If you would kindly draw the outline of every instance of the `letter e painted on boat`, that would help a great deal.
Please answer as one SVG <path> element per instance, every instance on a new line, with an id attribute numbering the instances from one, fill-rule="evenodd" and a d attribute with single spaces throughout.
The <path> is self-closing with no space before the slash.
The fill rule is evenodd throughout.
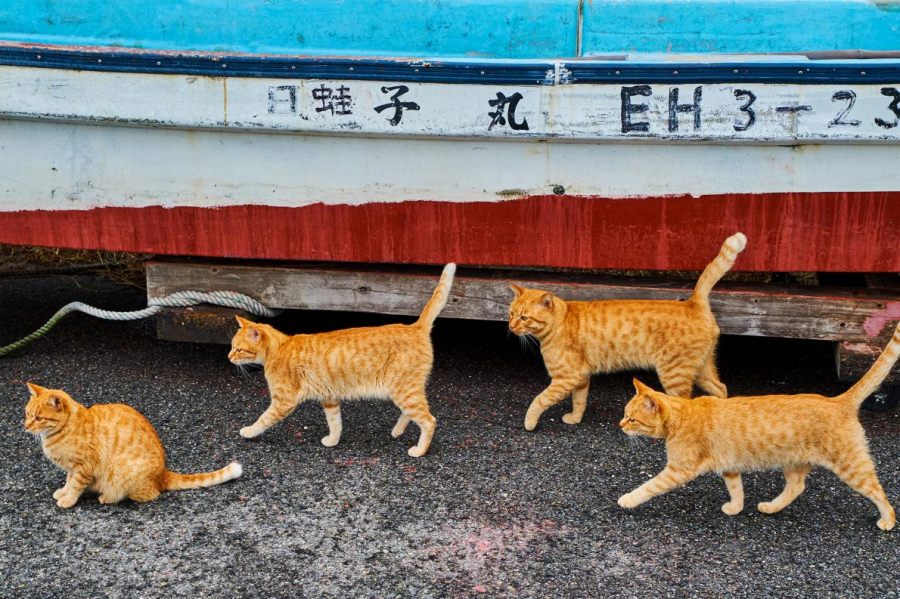
<path id="1" fill-rule="evenodd" d="M 632 122 L 630 115 L 644 113 L 649 110 L 649 105 L 644 103 L 632 103 L 631 98 L 637 95 L 648 97 L 652 95 L 652 88 L 648 85 L 637 85 L 639 86 L 621 87 L 621 125 L 623 133 L 627 133 L 632 131 L 649 132 L 649 122 Z"/>

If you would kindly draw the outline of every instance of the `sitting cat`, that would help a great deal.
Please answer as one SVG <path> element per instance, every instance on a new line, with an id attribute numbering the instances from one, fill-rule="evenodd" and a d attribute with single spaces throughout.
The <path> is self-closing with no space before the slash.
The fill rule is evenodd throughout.
<path id="1" fill-rule="evenodd" d="M 253 425 L 240 429 L 240 435 L 246 438 L 256 437 L 289 415 L 302 401 L 315 398 L 322 403 L 330 433 L 320 441 L 329 448 L 339 442 L 342 430 L 339 400 L 373 397 L 389 397 L 402 412 L 391 434 L 396 438 L 403 434 L 411 419 L 420 427 L 419 443 L 408 450 L 409 456 L 420 457 L 427 453 L 437 422 L 430 412 L 425 393 L 433 362 L 433 352 L 430 334 L 433 323 L 447 302 L 456 267 L 452 263 L 445 266 L 438 285 L 417 321 L 411 325 L 395 324 L 377 327 L 354 328 L 325 333 L 288 336 L 267 325 L 254 323 L 238 317 L 240 328 L 233 338 L 229 358 L 233 364 L 262 364 L 271 395 L 271 404 Z"/>
<path id="2" fill-rule="evenodd" d="M 783 510 L 803 492 L 807 475 L 813 466 L 822 466 L 831 470 L 854 490 L 871 500 L 880 511 L 879 528 L 887 531 L 895 527 L 895 514 L 879 482 L 868 449 L 866 435 L 857 415 L 861 403 L 878 388 L 900 356 L 900 329 L 899 325 L 891 341 L 869 371 L 848 391 L 834 398 L 811 394 L 720 398 L 704 397 L 687 400 L 654 391 L 635 379 L 636 396 L 627 404 L 620 426 L 628 434 L 666 439 L 668 461 L 662 472 L 618 500 L 620 507 L 633 508 L 655 496 L 676 488 L 707 472 L 737 472 L 775 468 L 783 468 L 786 484 L 782 493 L 772 500 L 758 504 L 759 511 L 770 514 Z M 722 507 L 725 514 L 734 515 L 742 511 L 744 498 L 739 473 L 726 478 L 731 500 Z"/>
<path id="3" fill-rule="evenodd" d="M 738 254 L 746 247 L 746 237 L 738 232 L 726 240 L 718 255 L 703 271 L 688 301 L 635 300 L 565 301 L 548 292 L 511 285 L 515 295 L 509 311 L 509 329 L 518 336 L 531 335 L 539 340 L 545 365 L 552 379 L 550 385 L 533 400 L 526 414 L 524 425 L 527 430 L 532 431 L 545 410 L 572 394 L 573 410 L 563 416 L 563 422 L 576 425 L 583 418 L 591 373 L 612 372 L 635 368 L 655 368 L 667 394 L 690 398 L 694 382 L 713 395 L 726 398 L 727 390 L 718 377 L 715 362 L 715 352 L 719 331 L 708 301 L 709 291 L 733 265 Z"/>
<path id="4" fill-rule="evenodd" d="M 242 474 L 241 464 L 234 462 L 217 471 L 199 474 L 180 474 L 166 470 L 165 451 L 151 423 L 135 409 L 123 404 L 100 404 L 86 408 L 63 391 L 47 389 L 27 382 L 31 395 L 25 410 L 25 429 L 40 438 L 45 455 L 67 473 L 65 485 L 52 494 L 60 508 L 72 507 L 86 489 L 100 493 L 99 501 L 104 504 L 117 503 L 126 497 L 142 503 L 156 499 L 161 491 L 190 489 L 215 485 L 237 478 Z"/>

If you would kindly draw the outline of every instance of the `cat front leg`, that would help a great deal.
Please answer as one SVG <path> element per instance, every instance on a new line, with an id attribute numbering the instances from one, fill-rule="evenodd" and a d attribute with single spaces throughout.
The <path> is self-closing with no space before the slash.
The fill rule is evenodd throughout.
<path id="1" fill-rule="evenodd" d="M 586 407 L 586 403 L 590 384 L 586 383 L 584 385 L 575 389 L 572 393 L 572 411 L 563 415 L 562 418 L 563 422 L 571 425 L 575 425 L 580 423 L 583 417 Z"/>
<path id="2" fill-rule="evenodd" d="M 524 424 L 525 429 L 532 432 L 536 427 L 540 416 L 550 407 L 561 401 L 572 392 L 575 388 L 579 386 L 579 382 L 571 379 L 553 379 L 550 385 L 533 400 L 526 414 Z"/>
<path id="3" fill-rule="evenodd" d="M 741 474 L 738 472 L 724 472 L 722 476 L 730 496 L 730 501 L 722 505 L 721 509 L 727 515 L 731 516 L 736 515 L 742 511 L 744 506 L 744 497 Z"/>
<path id="4" fill-rule="evenodd" d="M 342 432 L 342 421 L 340 409 L 340 404 L 339 400 L 331 399 L 321 401 L 329 429 L 329 434 L 321 439 L 321 443 L 327 447 L 333 447 L 339 442 Z"/>
<path id="5" fill-rule="evenodd" d="M 66 481 L 64 486 L 54 491 L 53 496 L 53 500 L 58 500 L 63 494 L 70 483 L 72 477 L 71 472 L 66 472 Z"/>
<path id="6" fill-rule="evenodd" d="M 75 505 L 83 492 L 91 483 L 93 479 L 92 475 L 83 467 L 77 467 L 70 473 L 70 478 L 67 479 L 67 484 L 63 487 L 62 492 L 57 499 L 57 505 L 62 508 L 69 508 Z"/>
<path id="7" fill-rule="evenodd" d="M 410 416 L 406 414 L 401 412 L 399 417 L 391 432 L 391 436 L 394 438 L 397 438 L 403 435 L 406 430 L 408 425 L 411 420 Z"/>
<path id="8" fill-rule="evenodd" d="M 618 506 L 629 509 L 636 507 L 654 497 L 679 487 L 696 478 L 698 473 L 694 470 L 674 467 L 668 464 L 660 473 L 629 493 L 619 497 Z"/>
<path id="9" fill-rule="evenodd" d="M 253 425 L 241 428 L 239 432 L 242 437 L 247 438 L 253 438 L 261 434 L 291 414 L 296 408 L 299 403 L 300 399 L 299 395 L 290 395 L 279 393 L 277 394 L 273 393 L 270 405 L 256 421 Z"/>

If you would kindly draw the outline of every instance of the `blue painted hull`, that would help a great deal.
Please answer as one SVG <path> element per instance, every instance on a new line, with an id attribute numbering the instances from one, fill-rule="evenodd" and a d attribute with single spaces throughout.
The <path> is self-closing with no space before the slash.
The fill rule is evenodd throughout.
<path id="1" fill-rule="evenodd" d="M 867 2 L 856 0 L 811 1 L 807 0 L 626 0 L 473 0 L 454 2 L 434 0 L 192 0 L 170 3 L 152 3 L 129 0 L 70 0 L 58 1 L 8 0 L 0 4 L 0 40 L 30 43 L 101 46 L 156 50 L 243 53 L 488 59 L 563 58 L 641 53 L 668 54 L 799 53 L 861 50 L 877 52 L 900 51 L 900 3 L 893 1 Z"/>

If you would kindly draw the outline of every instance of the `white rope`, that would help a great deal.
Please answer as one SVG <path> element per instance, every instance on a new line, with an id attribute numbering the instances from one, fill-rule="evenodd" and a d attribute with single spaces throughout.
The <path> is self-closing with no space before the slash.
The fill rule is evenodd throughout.
<path id="1" fill-rule="evenodd" d="M 281 311 L 271 309 L 252 298 L 240 293 L 228 291 L 198 292 L 194 291 L 183 291 L 159 298 L 152 298 L 147 308 L 141 310 L 124 312 L 104 310 L 79 302 L 71 302 L 55 313 L 47 323 L 35 332 L 16 342 L 0 348 L 0 357 L 8 354 L 43 336 L 67 314 L 77 311 L 105 320 L 126 321 L 142 319 L 157 314 L 163 307 L 185 307 L 202 304 L 210 304 L 243 310 L 252 314 L 270 318 L 276 316 Z"/>

